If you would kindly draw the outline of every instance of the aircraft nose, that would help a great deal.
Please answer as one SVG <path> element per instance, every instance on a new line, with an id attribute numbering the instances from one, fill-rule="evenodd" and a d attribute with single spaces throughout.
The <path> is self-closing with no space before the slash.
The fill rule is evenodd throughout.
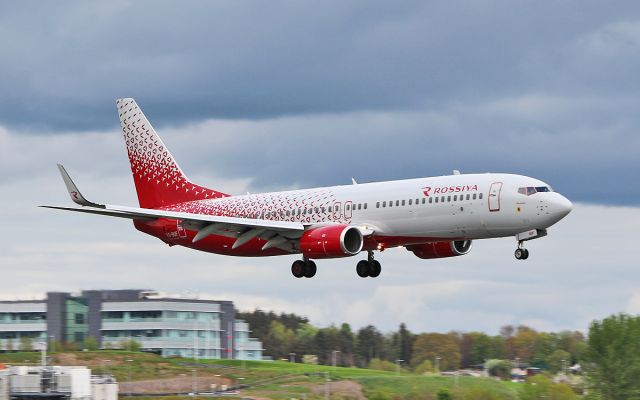
<path id="1" fill-rule="evenodd" d="M 553 204 L 554 213 L 558 216 L 558 220 L 563 218 L 571 212 L 573 208 L 573 204 L 567 198 L 563 196 L 558 194 L 553 200 L 552 204 Z"/>

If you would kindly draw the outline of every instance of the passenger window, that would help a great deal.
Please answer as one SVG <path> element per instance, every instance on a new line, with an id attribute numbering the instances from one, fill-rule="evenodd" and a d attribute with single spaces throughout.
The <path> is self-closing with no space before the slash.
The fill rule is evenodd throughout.
<path id="1" fill-rule="evenodd" d="M 478 197 L 480 198 L 478 199 L 482 199 L 483 197 L 483 193 L 480 193 Z"/>
<path id="2" fill-rule="evenodd" d="M 405 200 L 402 200 L 401 205 L 404 206 L 405 206 Z"/>
<path id="3" fill-rule="evenodd" d="M 379 208 L 380 206 L 380 202 L 376 202 L 376 208 Z"/>
<path id="4" fill-rule="evenodd" d="M 422 204 L 425 204 L 425 200 L 427 199 L 423 198 L 422 199 Z"/>
<path id="5" fill-rule="evenodd" d="M 466 200 L 470 200 L 470 194 L 467 194 L 466 196 Z"/>
<path id="6" fill-rule="evenodd" d="M 451 196 L 447 196 L 447 202 L 450 202 L 451 200 Z"/>
<path id="7" fill-rule="evenodd" d="M 441 202 L 445 202 L 445 196 L 442 196 L 441 198 Z"/>
<path id="8" fill-rule="evenodd" d="M 414 200 L 410 199 L 409 198 L 408 205 L 412 205 L 412 201 Z"/>
<path id="9" fill-rule="evenodd" d="M 367 203 L 364 203 L 364 208 L 366 211 L 367 207 Z"/>
<path id="10" fill-rule="evenodd" d="M 350 204 L 347 204 L 346 206 L 346 210 L 349 211 L 350 209 Z"/>
<path id="11" fill-rule="evenodd" d="M 290 212 L 288 209 L 286 212 L 286 216 L 289 217 L 290 216 Z"/>
<path id="12" fill-rule="evenodd" d="M 419 198 L 416 198 L 415 200 L 415 204 L 418 205 L 419 203 Z"/>
<path id="13" fill-rule="evenodd" d="M 457 201 L 457 195 L 454 195 L 453 197 L 453 201 Z"/>
<path id="14" fill-rule="evenodd" d="M 396 205 L 395 203 L 396 207 L 400 205 L 400 201 L 398 200 L 396 200 Z"/>
<path id="15" fill-rule="evenodd" d="M 431 196 L 429 199 L 429 203 L 432 203 L 433 202 L 433 198 Z"/>
<path id="16" fill-rule="evenodd" d="M 476 200 L 477 195 L 474 193 L 472 197 L 473 200 Z"/>
<path id="17" fill-rule="evenodd" d="M 438 203 L 439 202 L 439 198 L 437 197 L 435 197 L 435 203 Z"/>
<path id="18" fill-rule="evenodd" d="M 321 212 L 324 213 L 325 213 L 326 208 L 325 207 L 321 207 Z"/>
<path id="19" fill-rule="evenodd" d="M 383 201 L 382 206 L 385 207 L 386 207 L 386 201 Z"/>

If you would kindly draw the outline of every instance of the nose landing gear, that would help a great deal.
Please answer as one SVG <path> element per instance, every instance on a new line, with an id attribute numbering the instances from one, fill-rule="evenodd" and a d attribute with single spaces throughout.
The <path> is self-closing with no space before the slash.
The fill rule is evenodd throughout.
<path id="1" fill-rule="evenodd" d="M 304 260 L 297 260 L 293 262 L 291 269 L 292 275 L 297 278 L 301 278 L 303 277 L 307 278 L 311 278 L 316 275 L 317 268 L 315 263 L 311 260 L 305 258 Z"/>
<path id="2" fill-rule="evenodd" d="M 523 243 L 519 241 L 518 246 L 514 253 L 516 259 L 521 260 L 526 260 L 529 256 L 529 251 L 523 247 Z"/>
<path id="3" fill-rule="evenodd" d="M 374 259 L 373 251 L 368 251 L 368 260 L 362 260 L 357 263 L 356 270 L 358 276 L 362 278 L 371 277 L 375 278 L 379 276 L 381 272 L 381 265 L 378 261 Z"/>

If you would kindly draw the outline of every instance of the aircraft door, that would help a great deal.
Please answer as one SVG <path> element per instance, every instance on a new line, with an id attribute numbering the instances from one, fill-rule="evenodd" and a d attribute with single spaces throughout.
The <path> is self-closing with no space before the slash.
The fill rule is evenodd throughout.
<path id="1" fill-rule="evenodd" d="M 337 221 L 341 220 L 342 214 L 341 206 L 341 202 L 334 202 L 333 207 L 333 217 L 335 221 Z"/>
<path id="2" fill-rule="evenodd" d="M 502 182 L 495 182 L 491 184 L 488 199 L 488 203 L 489 211 L 495 212 L 500 210 L 500 195 L 502 186 Z"/>

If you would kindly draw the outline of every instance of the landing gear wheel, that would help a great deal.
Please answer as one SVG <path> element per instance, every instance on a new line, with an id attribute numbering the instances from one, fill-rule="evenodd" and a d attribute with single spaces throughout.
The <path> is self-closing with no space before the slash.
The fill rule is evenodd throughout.
<path id="1" fill-rule="evenodd" d="M 369 266 L 369 262 L 365 260 L 362 260 L 357 263 L 356 270 L 358 276 L 362 278 L 366 278 L 369 274 L 368 275 Z"/>
<path id="2" fill-rule="evenodd" d="M 291 269 L 291 271 L 294 277 L 299 278 L 305 276 L 306 264 L 303 260 L 297 260 L 293 262 Z"/>
<path id="3" fill-rule="evenodd" d="M 528 252 L 527 250 L 522 248 L 519 248 L 515 250 L 514 254 L 516 259 L 521 260 L 523 260 L 527 258 L 528 256 Z"/>
<path id="4" fill-rule="evenodd" d="M 374 260 L 368 263 L 368 276 L 374 278 L 379 276 L 381 272 L 381 264 L 376 260 Z"/>
<path id="5" fill-rule="evenodd" d="M 312 260 L 308 260 L 305 264 L 304 273 L 304 277 L 307 278 L 312 278 L 316 273 L 317 269 L 316 264 Z"/>

